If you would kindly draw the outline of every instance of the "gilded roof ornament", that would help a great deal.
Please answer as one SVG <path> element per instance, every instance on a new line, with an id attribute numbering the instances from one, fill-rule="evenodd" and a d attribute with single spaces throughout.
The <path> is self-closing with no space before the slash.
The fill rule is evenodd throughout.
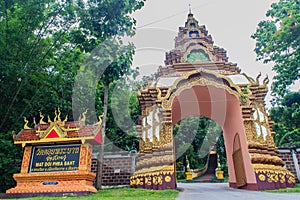
<path id="1" fill-rule="evenodd" d="M 60 119 L 61 112 L 59 106 L 58 109 L 57 121 L 61 122 L 61 117 Z"/>
<path id="2" fill-rule="evenodd" d="M 88 109 L 86 109 L 80 116 L 78 122 L 79 120 L 80 126 L 81 126 L 85 125 L 86 117 L 86 116 Z"/>
<path id="3" fill-rule="evenodd" d="M 56 108 L 54 112 L 55 116 L 55 117 L 53 121 L 56 122 L 58 117 Z"/>
<path id="4" fill-rule="evenodd" d="M 62 122 L 62 126 L 64 126 L 68 119 L 68 115 L 67 114 L 65 118 Z"/>
<path id="5" fill-rule="evenodd" d="M 47 123 L 43 121 L 44 117 L 44 116 L 40 111 L 39 116 L 40 114 L 40 119 L 39 124 L 45 124 Z"/>
<path id="6" fill-rule="evenodd" d="M 23 128 L 26 129 L 30 129 L 32 128 L 28 127 L 28 121 L 25 116 L 24 118 L 23 116 L 24 120 L 25 123 Z"/>
<path id="7" fill-rule="evenodd" d="M 36 128 L 37 127 L 37 123 L 36 122 L 35 117 L 33 118 L 34 128 Z"/>
<path id="8" fill-rule="evenodd" d="M 261 71 L 256 78 L 256 84 L 260 85 L 259 84 L 259 79 L 261 76 L 261 74 L 262 76 Z"/>
<path id="9" fill-rule="evenodd" d="M 268 85 L 269 81 L 268 74 L 265 79 L 263 81 L 263 86 L 267 87 L 266 86 Z"/>
<path id="10" fill-rule="evenodd" d="M 171 94 L 171 88 L 168 88 L 167 93 L 164 97 L 162 97 L 162 93 L 160 88 L 159 87 L 155 88 L 157 89 L 158 93 L 157 99 L 160 101 L 165 100 L 169 98 Z"/>
<path id="11" fill-rule="evenodd" d="M 13 139 L 15 139 L 17 136 L 14 130 L 12 132 Z"/>
<path id="12" fill-rule="evenodd" d="M 52 123 L 52 122 L 49 116 L 48 117 L 48 123 Z"/>
<path id="13" fill-rule="evenodd" d="M 143 91 L 144 89 L 142 82 L 139 83 L 140 87 L 140 90 Z"/>
<path id="14" fill-rule="evenodd" d="M 86 116 L 88 109 L 87 109 L 80 115 L 79 120 L 80 121 L 85 121 L 86 120 Z"/>
<path id="15" fill-rule="evenodd" d="M 100 120 L 95 124 L 99 124 L 101 127 L 102 123 L 102 119 L 104 115 L 104 112 L 103 114 L 98 116 L 98 120 Z"/>
<path id="16" fill-rule="evenodd" d="M 150 86 L 151 88 L 152 81 L 150 80 L 148 80 L 146 88 L 146 90 L 149 90 Z"/>
<path id="17" fill-rule="evenodd" d="M 255 80 L 251 77 L 244 73 L 242 73 L 243 77 L 244 75 L 248 81 L 253 84 L 255 83 Z"/>

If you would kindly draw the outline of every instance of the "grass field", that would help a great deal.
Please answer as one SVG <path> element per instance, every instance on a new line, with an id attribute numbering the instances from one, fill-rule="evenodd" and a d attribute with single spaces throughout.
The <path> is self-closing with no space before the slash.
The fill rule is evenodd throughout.
<path id="1" fill-rule="evenodd" d="M 300 184 L 296 184 L 295 188 L 290 188 L 275 190 L 269 190 L 266 192 L 277 193 L 300 193 Z"/>
<path id="2" fill-rule="evenodd" d="M 74 200 L 80 199 L 78 200 L 133 200 L 131 199 L 138 200 L 175 200 L 178 194 L 178 190 L 155 190 L 157 191 L 151 190 L 140 189 L 126 188 L 122 188 L 120 189 L 108 189 L 97 191 L 99 192 L 95 194 L 91 194 L 87 196 L 75 197 L 43 197 L 25 198 L 24 200 L 63 200 L 67 199 Z"/>

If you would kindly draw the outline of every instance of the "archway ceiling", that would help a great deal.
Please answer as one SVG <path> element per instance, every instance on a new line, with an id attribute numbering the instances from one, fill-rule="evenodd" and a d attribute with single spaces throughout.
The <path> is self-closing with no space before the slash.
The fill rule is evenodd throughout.
<path id="1" fill-rule="evenodd" d="M 233 104 L 239 104 L 237 97 L 229 93 L 225 90 L 221 88 L 217 88 L 213 86 L 202 86 L 198 85 L 184 90 L 178 95 L 174 99 L 172 103 L 172 123 L 175 124 L 182 119 L 192 116 L 203 116 L 212 119 L 217 122 L 222 126 L 223 126 L 225 122 L 227 117 L 231 114 L 231 109 L 234 107 Z"/>

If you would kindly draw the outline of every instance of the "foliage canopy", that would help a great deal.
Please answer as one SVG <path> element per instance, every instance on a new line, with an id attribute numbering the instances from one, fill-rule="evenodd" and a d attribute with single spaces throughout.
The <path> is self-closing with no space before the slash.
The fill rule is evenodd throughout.
<path id="1" fill-rule="evenodd" d="M 288 92 L 288 87 L 292 85 L 295 81 L 300 79 L 300 8 L 300 0 L 281 0 L 278 2 L 272 4 L 271 8 L 266 15 L 269 19 L 260 22 L 256 31 L 252 36 L 256 41 L 256 46 L 255 51 L 257 54 L 259 60 L 263 60 L 265 62 L 274 62 L 273 70 L 276 72 L 275 81 L 272 87 L 272 89 L 275 96 L 282 97 Z"/>
<path id="2" fill-rule="evenodd" d="M 284 97 L 280 106 L 275 107 L 270 110 L 270 115 L 272 119 L 275 123 L 273 126 L 273 128 L 276 133 L 274 137 L 274 140 L 277 146 L 281 146 L 286 145 L 284 146 L 299 145 L 300 143 L 300 123 L 299 125 L 300 119 L 300 92 L 294 92 L 288 94 Z"/>

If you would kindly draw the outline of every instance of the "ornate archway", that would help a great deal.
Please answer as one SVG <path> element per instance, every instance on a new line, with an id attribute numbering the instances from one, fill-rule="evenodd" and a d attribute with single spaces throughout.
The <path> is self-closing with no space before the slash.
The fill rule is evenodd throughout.
<path id="1" fill-rule="evenodd" d="M 274 133 L 271 128 L 272 122 L 265 111 L 264 100 L 267 90 L 268 77 L 264 79 L 262 84 L 259 83 L 260 74 L 255 80 L 244 74 L 240 74 L 240 70 L 237 65 L 229 62 L 224 49 L 214 46 L 211 36 L 207 32 L 204 26 L 200 26 L 190 12 L 185 27 L 181 28 L 176 40 L 175 49 L 166 54 L 166 67 L 160 67 L 157 73 L 157 79 L 139 92 L 139 99 L 142 110 L 142 114 L 138 128 L 140 135 L 140 150 L 136 166 L 136 172 L 131 178 L 131 186 L 139 188 L 158 189 L 176 188 L 175 162 L 176 162 L 173 138 L 173 125 L 182 119 L 191 116 L 203 116 L 214 120 L 222 127 L 223 131 L 227 157 L 230 187 L 253 190 L 264 189 L 273 189 L 293 186 L 295 182 L 293 175 L 287 170 L 283 168 L 284 163 L 277 155 L 278 150 L 275 145 L 272 137 Z M 187 59 L 194 49 L 198 50 L 201 45 L 201 50 L 206 56 L 203 61 L 200 53 L 200 58 Z M 199 33 L 199 37 L 189 37 L 191 30 Z"/>

